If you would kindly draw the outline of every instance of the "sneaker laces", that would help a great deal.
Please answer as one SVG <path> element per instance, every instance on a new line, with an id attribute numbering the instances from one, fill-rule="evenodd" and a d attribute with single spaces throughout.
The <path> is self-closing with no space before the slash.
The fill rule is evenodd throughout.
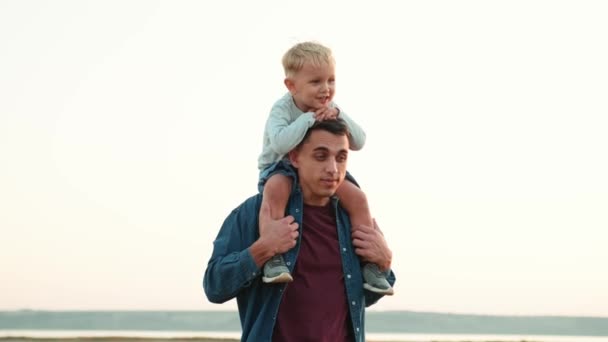
<path id="1" fill-rule="evenodd" d="M 284 265 L 284 263 L 281 258 L 280 256 L 273 256 L 268 262 L 271 268 L 272 267 L 279 267 Z"/>

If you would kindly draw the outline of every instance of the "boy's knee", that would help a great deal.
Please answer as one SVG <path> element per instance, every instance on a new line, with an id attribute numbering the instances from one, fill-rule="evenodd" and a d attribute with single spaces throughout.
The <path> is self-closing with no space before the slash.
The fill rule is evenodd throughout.
<path id="1" fill-rule="evenodd" d="M 281 174 L 274 174 L 266 181 L 266 185 L 264 186 L 269 186 L 275 188 L 279 188 L 283 189 L 286 188 L 290 188 L 292 184 L 292 182 L 291 178 L 285 175 Z"/>
<path id="2" fill-rule="evenodd" d="M 353 186 L 353 194 L 359 201 L 363 201 L 367 202 L 367 195 L 361 189 L 354 185 Z"/>

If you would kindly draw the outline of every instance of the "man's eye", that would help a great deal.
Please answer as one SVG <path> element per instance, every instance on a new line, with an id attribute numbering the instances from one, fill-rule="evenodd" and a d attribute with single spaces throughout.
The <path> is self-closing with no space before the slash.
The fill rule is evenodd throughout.
<path id="1" fill-rule="evenodd" d="M 317 154 L 319 155 L 315 155 L 315 159 L 321 161 L 326 159 L 326 156 L 322 154 Z"/>

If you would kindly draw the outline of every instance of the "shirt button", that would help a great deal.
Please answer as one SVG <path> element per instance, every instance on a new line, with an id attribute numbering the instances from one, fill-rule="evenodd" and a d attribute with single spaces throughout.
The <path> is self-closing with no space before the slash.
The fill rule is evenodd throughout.
<path id="1" fill-rule="evenodd" d="M 347 278 L 350 279 L 351 277 L 351 275 L 349 274 L 347 274 Z"/>
<path id="2" fill-rule="evenodd" d="M 346 252 L 346 248 L 341 249 L 344 251 L 342 252 Z"/>
<path id="3" fill-rule="evenodd" d="M 356 303 L 355 301 L 352 301 L 352 304 L 353 306 L 357 304 Z M 358 331 L 358 328 L 357 329 Z"/>
<path id="4" fill-rule="evenodd" d="M 360 329 L 359 328 L 358 326 L 356 329 L 356 330 L 358 333 Z"/>
<path id="5" fill-rule="evenodd" d="M 286 262 L 286 265 L 289 266 L 291 265 L 291 262 Z"/>
<path id="6" fill-rule="evenodd" d="M 297 213 L 299 213 L 300 210 L 296 208 L 295 211 Z"/>

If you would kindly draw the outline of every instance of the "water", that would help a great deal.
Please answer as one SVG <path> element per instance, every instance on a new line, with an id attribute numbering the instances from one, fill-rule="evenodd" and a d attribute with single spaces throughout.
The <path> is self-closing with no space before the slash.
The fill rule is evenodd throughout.
<path id="1" fill-rule="evenodd" d="M 369 312 L 365 315 L 368 341 L 408 341 L 425 342 L 429 341 L 462 342 L 500 341 L 569 342 L 608 342 L 608 317 L 494 316 L 407 312 Z M 114 336 L 152 338 L 204 337 L 217 338 L 240 338 L 240 324 L 237 312 L 231 311 L 203 312 L 193 311 L 45 311 L 20 310 L 22 311 L 0 311 L 0 337 L 14 337 L 18 336 L 31 337 L 110 337 Z"/>

